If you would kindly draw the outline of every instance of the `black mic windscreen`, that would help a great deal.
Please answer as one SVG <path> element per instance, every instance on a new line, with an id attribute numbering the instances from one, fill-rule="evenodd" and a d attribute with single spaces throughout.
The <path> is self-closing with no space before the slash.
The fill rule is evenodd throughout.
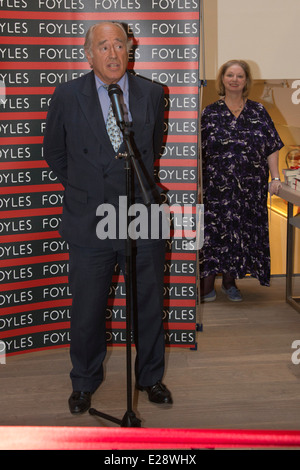
<path id="1" fill-rule="evenodd" d="M 115 84 L 110 84 L 108 88 L 108 94 L 111 100 L 114 114 L 118 125 L 122 124 L 123 126 L 124 122 L 123 101 L 123 93 L 119 85 Z"/>
<path id="2" fill-rule="evenodd" d="M 110 98 L 111 98 L 113 94 L 117 94 L 122 95 L 123 93 L 119 85 L 115 84 L 110 84 L 108 87 L 108 93 Z"/>

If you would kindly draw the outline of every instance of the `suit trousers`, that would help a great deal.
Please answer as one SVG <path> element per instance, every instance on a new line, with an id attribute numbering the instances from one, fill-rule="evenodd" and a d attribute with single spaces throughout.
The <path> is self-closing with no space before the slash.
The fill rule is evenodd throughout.
<path id="1" fill-rule="evenodd" d="M 69 244 L 69 282 L 72 296 L 70 357 L 73 367 L 70 374 L 73 390 L 94 392 L 99 386 L 103 380 L 103 362 L 105 358 L 107 349 L 106 332 L 106 319 L 107 303 L 116 263 L 124 274 L 126 261 L 125 248 L 120 250 L 83 247 Z M 163 286 L 165 251 L 165 240 L 154 241 L 146 240 L 144 244 L 133 248 L 133 263 L 134 267 L 132 303 L 135 307 L 132 313 L 134 336 L 136 351 L 135 370 L 136 380 L 140 386 L 149 386 L 162 379 L 164 371 L 165 339 L 163 324 Z"/>

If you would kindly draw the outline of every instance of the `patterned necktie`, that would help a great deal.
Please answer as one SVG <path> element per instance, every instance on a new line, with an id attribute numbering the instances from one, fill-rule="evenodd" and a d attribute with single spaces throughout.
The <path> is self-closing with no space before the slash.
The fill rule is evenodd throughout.
<path id="1" fill-rule="evenodd" d="M 118 125 L 117 124 L 113 111 L 112 104 L 110 104 L 109 110 L 106 123 L 106 128 L 115 152 L 117 152 L 119 148 L 122 141 L 121 135 L 121 131 Z"/>

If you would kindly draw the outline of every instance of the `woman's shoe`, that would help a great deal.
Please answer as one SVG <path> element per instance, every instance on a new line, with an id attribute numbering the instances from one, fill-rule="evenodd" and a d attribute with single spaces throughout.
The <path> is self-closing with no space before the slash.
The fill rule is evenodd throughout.
<path id="1" fill-rule="evenodd" d="M 226 294 L 229 300 L 235 302 L 239 302 L 243 300 L 242 297 L 241 292 L 234 286 L 230 287 L 229 289 L 225 289 L 225 288 L 222 284 L 222 289 L 221 287 L 222 292 Z"/>
<path id="2" fill-rule="evenodd" d="M 216 292 L 214 288 L 211 292 L 203 296 L 201 296 L 201 302 L 211 302 L 216 300 Z"/>

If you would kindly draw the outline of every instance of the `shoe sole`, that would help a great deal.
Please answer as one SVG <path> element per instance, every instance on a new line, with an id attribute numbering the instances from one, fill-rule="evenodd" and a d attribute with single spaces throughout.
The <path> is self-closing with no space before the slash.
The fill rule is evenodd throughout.
<path id="1" fill-rule="evenodd" d="M 209 298 L 205 299 L 201 299 L 202 304 L 203 303 L 206 303 L 215 301 L 217 297 L 216 296 Z"/>
<path id="2" fill-rule="evenodd" d="M 70 413 L 73 415 L 80 415 L 85 413 L 91 408 L 89 407 L 79 410 L 71 410 L 70 408 Z"/>
<path id="3" fill-rule="evenodd" d="M 201 300 L 201 304 L 202 303 L 212 302 L 216 300 L 217 296 L 216 291 L 213 296 L 210 297 L 202 296 L 200 300 Z M 209 295 L 208 293 L 207 296 Z M 213 292 L 212 290 L 211 292 Z"/>

